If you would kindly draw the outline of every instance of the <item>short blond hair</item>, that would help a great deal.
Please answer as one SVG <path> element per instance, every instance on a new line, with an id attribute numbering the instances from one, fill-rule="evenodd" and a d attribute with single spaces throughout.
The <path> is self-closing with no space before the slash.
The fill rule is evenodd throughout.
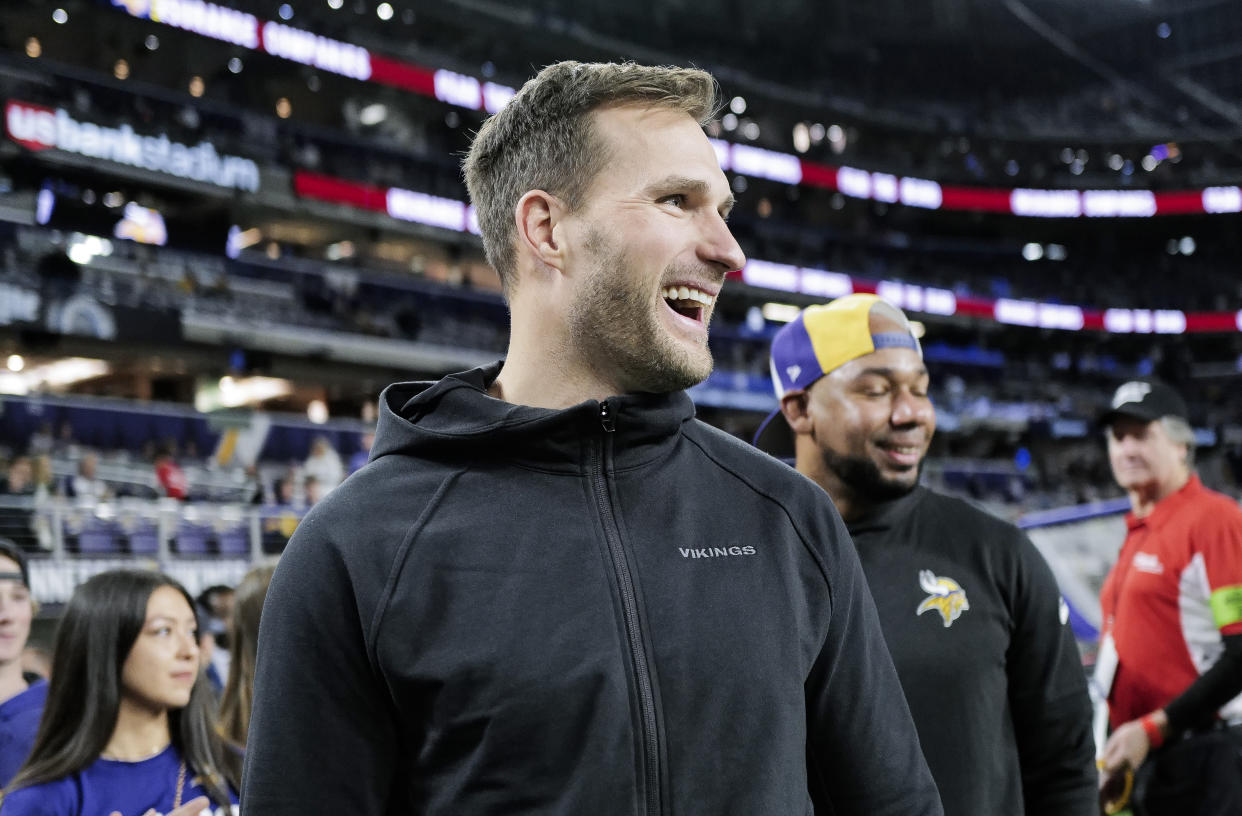
<path id="1" fill-rule="evenodd" d="M 563 200 L 572 212 L 580 207 L 592 182 L 608 160 L 607 147 L 596 138 L 591 113 L 607 106 L 639 105 L 683 111 L 702 125 L 712 118 L 718 107 L 717 83 L 709 73 L 696 69 L 645 66 L 632 63 L 585 63 L 566 61 L 546 66 L 480 128 L 463 163 L 466 185 L 476 212 L 487 258 L 500 277 L 507 295 L 512 290 L 516 259 L 514 212 L 519 199 L 530 190 L 541 189 Z"/>
<path id="2" fill-rule="evenodd" d="M 1193 428 L 1186 420 L 1174 415 L 1162 416 L 1159 421 L 1169 439 L 1176 444 L 1183 444 L 1186 448 L 1186 454 L 1183 460 L 1188 469 L 1194 470 L 1196 439 Z"/>

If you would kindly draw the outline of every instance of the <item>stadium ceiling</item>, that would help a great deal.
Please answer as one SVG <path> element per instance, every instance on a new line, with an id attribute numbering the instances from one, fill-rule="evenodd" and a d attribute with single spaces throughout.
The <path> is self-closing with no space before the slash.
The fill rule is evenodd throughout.
<path id="1" fill-rule="evenodd" d="M 867 2 L 782 0 L 764 2 L 664 0 L 445 0 L 432 4 L 393 0 L 390 20 L 375 15 L 378 0 L 342 0 L 337 10 L 324 0 L 293 3 L 299 24 L 375 48 L 476 74 L 486 64 L 502 79 L 517 84 L 538 65 L 564 58 L 617 59 L 700 65 L 713 71 L 729 89 L 762 93 L 773 99 L 858 110 L 860 115 L 931 130 L 953 121 L 979 121 L 978 109 L 1060 107 L 1070 129 L 1074 115 L 1104 115 L 1116 120 L 1118 134 L 1164 130 L 1220 143 L 1242 134 L 1242 7 L 1231 0 L 1006 0 L 871 0 Z M 280 0 L 240 0 L 236 5 L 273 19 L 280 12 Z M 1072 105 L 1079 96 L 1088 114 L 1077 114 Z"/>

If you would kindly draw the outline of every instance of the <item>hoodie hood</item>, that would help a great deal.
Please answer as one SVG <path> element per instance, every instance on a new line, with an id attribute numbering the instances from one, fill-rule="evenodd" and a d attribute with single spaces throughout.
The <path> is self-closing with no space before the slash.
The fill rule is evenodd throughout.
<path id="1" fill-rule="evenodd" d="M 577 471 L 583 459 L 583 446 L 605 434 L 612 438 L 616 470 L 637 467 L 660 456 L 675 443 L 683 424 L 694 418 L 694 405 L 684 391 L 661 394 L 630 394 L 607 398 L 612 430 L 606 430 L 601 419 L 601 401 L 589 400 L 566 409 L 548 409 L 512 404 L 488 395 L 487 390 L 500 372 L 503 361 L 429 382 L 396 383 L 386 388 L 380 397 L 379 418 L 371 459 L 394 454 L 474 462 L 503 459 L 555 470 Z"/>

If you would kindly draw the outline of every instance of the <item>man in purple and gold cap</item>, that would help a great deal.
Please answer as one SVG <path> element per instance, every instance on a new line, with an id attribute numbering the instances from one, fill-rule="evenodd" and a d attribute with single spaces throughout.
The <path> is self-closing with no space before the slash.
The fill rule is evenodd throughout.
<path id="1" fill-rule="evenodd" d="M 1049 568 L 1030 541 L 1017 528 L 966 503 L 919 486 L 920 471 L 936 425 L 920 344 L 903 312 L 872 294 L 855 294 L 806 309 L 774 337 L 770 363 L 780 407 L 761 428 L 755 444 L 777 455 L 794 455 L 797 469 L 820 485 L 833 499 L 855 543 L 880 614 L 882 628 L 918 729 L 920 740 L 948 816 L 1027 813 L 1042 816 L 1087 816 L 1098 813 L 1090 704 L 1076 646 L 1066 622 L 1068 613 Z"/>

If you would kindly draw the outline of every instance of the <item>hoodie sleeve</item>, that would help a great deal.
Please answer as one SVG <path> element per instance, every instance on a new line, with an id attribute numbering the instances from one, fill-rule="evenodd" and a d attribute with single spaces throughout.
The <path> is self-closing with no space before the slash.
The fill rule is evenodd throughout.
<path id="1" fill-rule="evenodd" d="M 834 511 L 827 548 L 823 548 L 830 585 L 831 612 L 827 635 L 807 682 L 808 719 L 808 774 L 816 811 L 838 816 L 943 816 L 939 795 L 921 750 L 918 735 L 882 634 L 877 612 L 848 533 Z"/>
<path id="2" fill-rule="evenodd" d="M 301 522 L 276 571 L 262 613 L 252 715 L 245 755 L 241 810 L 249 816 L 302 816 L 309 813 L 379 816 L 387 811 L 397 751 L 396 720 L 388 691 L 370 660 L 365 636 L 372 617 L 339 549 L 331 541 L 318 506 Z"/>
<path id="3" fill-rule="evenodd" d="M 1092 710 L 1077 644 L 1062 612 L 1066 610 L 1056 580 L 1040 553 L 1025 535 L 1016 534 L 1019 555 L 1013 602 L 1013 631 L 1006 659 L 1010 703 L 1023 779 L 1023 794 L 1026 812 L 1059 816 L 1088 816 L 1098 811 L 1097 776 L 1094 760 L 1095 747 L 1091 729 Z"/>

